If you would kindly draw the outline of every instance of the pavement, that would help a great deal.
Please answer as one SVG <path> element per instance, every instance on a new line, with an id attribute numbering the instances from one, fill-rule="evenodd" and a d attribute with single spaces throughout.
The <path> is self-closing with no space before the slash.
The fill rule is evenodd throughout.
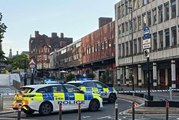
<path id="1" fill-rule="evenodd" d="M 118 100 L 121 99 L 130 101 L 131 103 L 133 102 L 137 103 L 134 105 L 136 105 L 135 110 L 135 114 L 166 114 L 166 107 L 146 107 L 144 106 L 145 102 L 146 100 L 147 102 L 147 99 L 139 97 L 137 97 L 132 95 L 118 94 Z M 157 93 L 157 89 L 156 92 L 151 92 L 150 95 L 153 96 L 153 100 L 156 101 L 164 100 L 175 101 L 179 101 L 179 92 L 172 92 L 172 98 L 170 97 L 170 93 L 168 92 L 163 92 L 159 90 Z M 173 107 L 169 107 L 169 114 L 179 114 L 179 108 Z M 147 88 L 135 88 L 136 92 L 138 89 L 138 91 L 142 91 L 143 89 L 143 92 L 146 96 L 148 93 L 146 92 L 148 92 Z M 119 114 L 131 114 L 132 112 L 132 108 L 127 110 Z M 131 87 L 121 86 L 122 90 L 127 91 L 131 91 Z"/>
<path id="2" fill-rule="evenodd" d="M 135 108 L 135 113 L 138 114 L 165 114 L 166 112 L 166 108 L 164 107 L 145 107 L 144 105 L 146 100 L 145 98 L 137 97 L 132 95 L 118 94 L 117 98 L 119 99 L 117 101 L 121 99 L 121 100 L 125 100 L 131 102 L 135 102 L 136 107 Z M 3 95 L 3 109 L 0 110 L 0 114 L 6 114 L 15 112 L 17 112 L 11 109 L 14 95 Z M 170 99 L 170 95 L 169 92 L 155 92 L 150 94 L 153 96 L 154 100 L 168 99 L 168 100 Z M 171 107 L 169 109 L 169 114 L 179 114 L 179 108 Z M 172 96 L 172 100 L 175 101 L 179 101 L 179 92 L 173 92 Z M 126 110 L 119 114 L 131 114 L 132 110 L 133 109 L 129 109 L 127 110 Z M 131 90 L 131 87 L 121 86 L 119 87 L 126 91 L 127 90 Z M 145 88 L 135 88 L 135 90 L 148 90 Z M 146 94 L 148 93 L 143 93 Z"/>

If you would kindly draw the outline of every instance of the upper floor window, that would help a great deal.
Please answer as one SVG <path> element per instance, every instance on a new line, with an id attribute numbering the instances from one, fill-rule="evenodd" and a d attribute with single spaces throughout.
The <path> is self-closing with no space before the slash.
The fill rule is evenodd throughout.
<path id="1" fill-rule="evenodd" d="M 164 4 L 164 9 L 165 11 L 164 10 L 165 17 L 165 21 L 168 20 L 169 20 L 169 2 L 168 2 Z"/>
<path id="2" fill-rule="evenodd" d="M 159 48 L 161 48 L 162 50 L 163 46 L 163 31 L 159 31 Z"/>
<path id="3" fill-rule="evenodd" d="M 122 23 L 122 32 L 123 34 L 125 29 L 124 28 L 124 23 Z"/>
<path id="4" fill-rule="evenodd" d="M 172 42 L 172 46 L 176 46 L 177 44 L 177 36 L 176 27 L 177 26 L 171 28 L 171 36 Z"/>
<path id="5" fill-rule="evenodd" d="M 151 11 L 149 11 L 147 12 L 148 18 L 148 26 L 151 26 Z"/>
<path id="6" fill-rule="evenodd" d="M 153 14 L 153 24 L 156 24 L 157 20 L 157 13 L 156 8 L 152 10 Z"/>
<path id="7" fill-rule="evenodd" d="M 138 30 L 142 29 L 141 28 L 141 16 L 138 16 Z"/>
<path id="8" fill-rule="evenodd" d="M 165 32 L 165 45 L 166 43 L 165 47 L 167 48 L 170 47 L 170 36 L 169 29 L 166 29 Z"/>
<path id="9" fill-rule="evenodd" d="M 163 21 L 163 6 L 161 4 L 158 8 L 158 23 L 164 22 Z"/>
<path id="10" fill-rule="evenodd" d="M 134 54 L 137 54 L 137 39 L 135 39 L 134 42 Z"/>
<path id="11" fill-rule="evenodd" d="M 136 31 L 137 29 L 137 21 L 135 17 L 133 20 L 133 30 Z"/>
<path id="12" fill-rule="evenodd" d="M 125 23 L 126 33 L 128 30 L 128 22 Z"/>
<path id="13" fill-rule="evenodd" d="M 118 19 L 122 18 L 121 17 L 120 5 L 119 7 L 118 5 L 117 11 Z"/>
<path id="14" fill-rule="evenodd" d="M 119 50 L 118 55 L 120 58 L 121 56 L 121 44 L 118 45 L 118 52 Z"/>
<path id="15" fill-rule="evenodd" d="M 128 12 L 128 2 L 126 0 L 125 5 L 125 13 L 127 16 Z"/>
<path id="16" fill-rule="evenodd" d="M 146 25 L 147 19 L 146 17 L 146 14 L 145 13 L 142 15 L 143 19 L 142 17 L 143 27 L 147 26 Z"/>
<path id="17" fill-rule="evenodd" d="M 125 45 L 126 44 L 122 43 L 122 56 L 125 56 Z"/>
<path id="18" fill-rule="evenodd" d="M 144 5 L 148 4 L 148 0 L 143 0 L 143 5 Z"/>
<path id="19" fill-rule="evenodd" d="M 141 53 L 142 49 L 141 50 L 142 46 L 142 43 L 141 38 L 138 38 L 138 53 Z"/>
<path id="20" fill-rule="evenodd" d="M 126 42 L 126 56 L 130 55 L 129 54 L 128 42 Z"/>
<path id="21" fill-rule="evenodd" d="M 172 0 L 170 1 L 171 3 L 171 17 L 174 18 L 176 17 L 176 0 Z"/>
<path id="22" fill-rule="evenodd" d="M 153 36 L 153 50 L 157 50 L 157 33 L 154 33 Z"/>

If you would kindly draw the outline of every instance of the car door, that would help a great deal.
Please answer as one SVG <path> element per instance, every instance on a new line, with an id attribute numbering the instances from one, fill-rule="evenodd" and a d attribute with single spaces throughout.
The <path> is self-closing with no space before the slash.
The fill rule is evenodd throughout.
<path id="1" fill-rule="evenodd" d="M 65 101 L 64 106 L 69 106 L 69 104 L 71 108 L 69 109 L 78 109 L 78 104 L 81 103 L 81 108 L 84 108 L 85 107 L 85 103 L 84 99 L 85 101 L 84 92 L 81 91 L 81 90 L 74 86 L 73 85 L 65 84 L 64 86 L 66 90 L 65 93 L 65 99 L 66 103 Z"/>
<path id="2" fill-rule="evenodd" d="M 96 81 L 95 84 L 98 89 L 99 93 L 101 94 L 102 98 L 107 98 L 108 96 L 108 91 L 109 93 L 108 87 L 104 84 L 100 82 Z"/>
<path id="3" fill-rule="evenodd" d="M 52 86 L 54 97 L 54 103 L 53 101 L 54 107 L 54 111 L 58 111 L 59 109 L 59 103 L 60 101 L 64 101 L 65 100 L 64 89 L 62 85 L 55 85 L 53 86 Z M 63 109 L 63 108 L 62 107 L 62 109 Z"/>

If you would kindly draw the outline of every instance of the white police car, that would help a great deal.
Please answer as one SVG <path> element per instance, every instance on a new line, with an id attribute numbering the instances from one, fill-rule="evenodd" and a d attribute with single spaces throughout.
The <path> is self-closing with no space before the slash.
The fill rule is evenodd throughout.
<path id="1" fill-rule="evenodd" d="M 38 85 L 29 85 L 21 87 L 21 88 L 18 94 L 15 95 L 13 104 L 12 108 L 16 110 L 18 109 L 19 104 L 22 104 L 22 110 L 27 114 L 32 114 L 36 111 L 37 111 L 41 114 L 46 115 L 59 110 L 59 103 L 63 104 L 62 105 L 62 111 L 65 111 L 78 109 L 78 105 L 80 102 L 81 106 L 81 109 L 88 109 L 91 111 L 96 111 L 103 106 L 102 101 L 103 103 L 101 96 L 100 98 L 100 94 L 91 93 L 91 94 L 83 92 L 80 89 L 73 85 L 67 84 L 40 84 Z"/>
<path id="2" fill-rule="evenodd" d="M 106 100 L 110 103 L 114 103 L 117 98 L 117 91 L 112 87 L 110 87 L 103 83 L 98 80 L 94 80 L 84 79 L 83 80 L 79 80 L 69 81 L 68 84 L 71 84 L 76 86 L 85 92 L 92 93 L 98 93 L 102 95 L 100 96 L 104 99 L 102 100 Z"/>

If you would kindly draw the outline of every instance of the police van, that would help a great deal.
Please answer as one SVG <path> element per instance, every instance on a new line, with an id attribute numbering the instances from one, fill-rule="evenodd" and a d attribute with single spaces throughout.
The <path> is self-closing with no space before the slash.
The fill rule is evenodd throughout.
<path id="1" fill-rule="evenodd" d="M 86 78 L 83 79 L 71 81 L 68 82 L 68 84 L 71 84 L 76 86 L 85 92 L 90 93 L 99 93 L 103 99 L 104 101 L 108 101 L 110 103 L 114 103 L 116 101 L 117 97 L 117 91 L 112 87 L 110 87 L 103 83 L 98 80 L 93 80 Z"/>
<path id="2" fill-rule="evenodd" d="M 66 84 L 40 84 L 38 85 L 29 85 L 21 87 L 19 93 L 15 95 L 13 104 L 12 108 L 16 110 L 18 109 L 19 104 L 21 104 L 23 112 L 27 114 L 32 114 L 36 111 L 37 111 L 41 114 L 46 115 L 59 110 L 59 103 L 63 104 L 62 105 L 62 111 L 65 111 L 78 109 L 78 105 L 80 102 L 81 106 L 81 109 L 88 109 L 91 111 L 96 111 L 102 107 L 103 107 L 102 101 L 102 97 L 101 99 L 100 94 L 90 93 L 92 94 L 86 93 L 84 92 L 75 86 L 74 85 Z"/>

